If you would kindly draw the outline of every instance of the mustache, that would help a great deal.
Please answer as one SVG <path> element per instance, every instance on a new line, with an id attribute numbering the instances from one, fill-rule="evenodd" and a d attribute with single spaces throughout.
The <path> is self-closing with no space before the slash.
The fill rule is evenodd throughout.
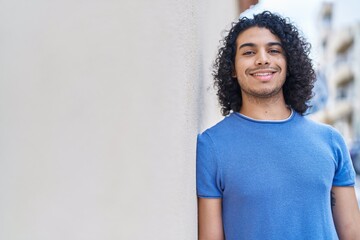
<path id="1" fill-rule="evenodd" d="M 249 69 L 250 74 L 252 72 L 262 71 L 266 70 L 267 71 L 275 71 L 273 72 L 279 71 L 279 68 L 275 67 L 262 66 L 260 67 Z"/>

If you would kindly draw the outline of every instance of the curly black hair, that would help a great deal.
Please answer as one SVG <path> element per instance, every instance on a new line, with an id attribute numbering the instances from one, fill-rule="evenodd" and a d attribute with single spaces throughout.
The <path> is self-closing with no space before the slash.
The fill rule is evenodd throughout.
<path id="1" fill-rule="evenodd" d="M 225 116 L 232 112 L 239 112 L 242 105 L 242 99 L 240 86 L 237 80 L 233 75 L 236 50 L 236 40 L 240 33 L 252 27 L 266 28 L 280 39 L 283 48 L 285 52 L 287 63 L 287 68 L 286 79 L 283 87 L 283 91 L 286 104 L 299 113 L 303 115 L 310 106 L 308 104 L 313 95 L 312 91 L 316 77 L 311 60 L 309 56 L 311 46 L 299 33 L 298 29 L 291 23 L 288 18 L 284 18 L 277 14 L 266 11 L 255 15 L 251 18 L 244 17 L 233 23 L 231 28 L 228 32 L 227 36 L 221 41 L 222 45 L 219 49 L 214 65 L 213 75 L 215 82 L 214 84 L 217 89 L 217 94 L 221 108 L 221 113 Z"/>

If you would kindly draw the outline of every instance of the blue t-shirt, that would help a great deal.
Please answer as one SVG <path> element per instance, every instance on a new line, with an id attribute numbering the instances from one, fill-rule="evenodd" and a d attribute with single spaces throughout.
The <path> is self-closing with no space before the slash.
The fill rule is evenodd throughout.
<path id="1" fill-rule="evenodd" d="M 201 198 L 222 198 L 222 213 L 225 236 L 227 240 L 252 239 L 264 240 L 269 239 L 284 239 L 329 240 L 338 238 L 333 221 L 331 209 L 330 194 L 331 186 L 355 186 L 355 174 L 345 142 L 339 133 L 333 128 L 324 124 L 317 123 L 293 111 L 292 115 L 288 119 L 275 121 L 254 120 L 238 113 L 233 113 L 211 128 L 198 135 L 197 146 L 197 163 L 196 167 L 197 195 Z"/>

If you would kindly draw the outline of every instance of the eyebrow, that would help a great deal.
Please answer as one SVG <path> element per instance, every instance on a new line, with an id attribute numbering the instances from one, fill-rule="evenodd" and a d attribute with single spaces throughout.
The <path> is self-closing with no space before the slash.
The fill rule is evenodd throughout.
<path id="1" fill-rule="evenodd" d="M 238 49 L 240 49 L 244 47 L 256 47 L 257 45 L 253 43 L 245 43 L 241 45 L 240 45 Z M 270 42 L 265 45 L 270 46 L 278 46 L 282 47 L 282 44 L 279 42 Z"/>

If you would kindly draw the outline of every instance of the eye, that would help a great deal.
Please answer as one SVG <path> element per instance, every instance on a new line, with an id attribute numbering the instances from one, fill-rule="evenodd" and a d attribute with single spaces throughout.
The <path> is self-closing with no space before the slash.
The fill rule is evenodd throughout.
<path id="1" fill-rule="evenodd" d="M 280 50 L 276 49 L 270 49 L 269 52 L 271 54 L 279 54 L 282 52 Z"/>
<path id="2" fill-rule="evenodd" d="M 253 51 L 247 50 L 249 51 L 246 51 L 242 54 L 246 56 L 249 55 L 253 55 L 256 53 Z"/>

